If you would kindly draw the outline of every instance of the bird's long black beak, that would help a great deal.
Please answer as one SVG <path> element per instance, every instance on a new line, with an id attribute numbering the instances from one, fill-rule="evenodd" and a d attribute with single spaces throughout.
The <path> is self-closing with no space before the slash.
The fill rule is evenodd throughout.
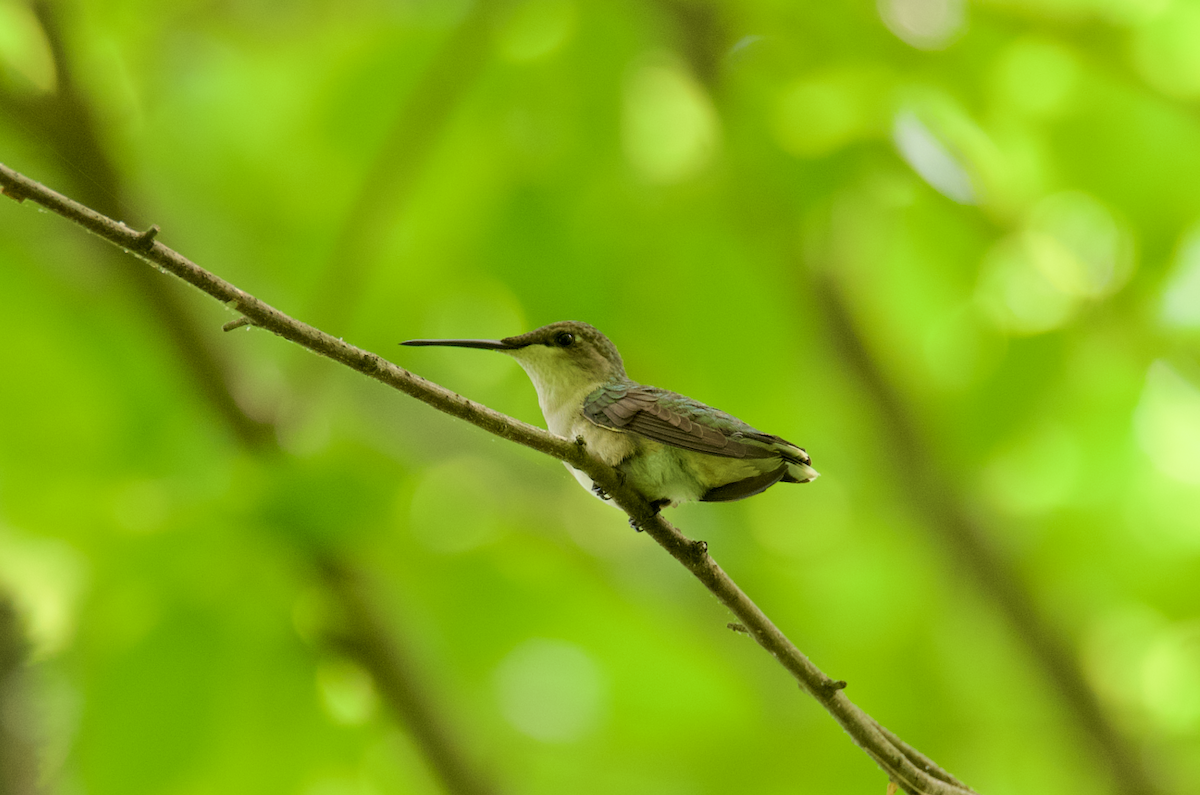
<path id="1" fill-rule="evenodd" d="M 418 339 L 406 341 L 399 343 L 406 346 L 439 346 L 473 348 L 489 350 L 513 350 L 524 346 L 511 344 L 502 340 L 460 339 Z"/>

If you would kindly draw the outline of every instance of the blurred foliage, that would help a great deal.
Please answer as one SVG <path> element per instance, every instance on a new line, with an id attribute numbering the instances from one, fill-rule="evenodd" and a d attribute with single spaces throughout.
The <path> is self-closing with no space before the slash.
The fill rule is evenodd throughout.
<path id="1" fill-rule="evenodd" d="M 482 5 L 411 0 L 75 3 L 56 4 L 69 71 L 126 186 L 124 221 L 163 226 L 161 240 L 268 302 L 489 405 L 541 425 L 532 387 L 512 361 L 477 351 L 399 351 L 396 342 L 419 336 L 507 336 L 560 318 L 591 321 L 619 345 L 632 378 L 688 393 L 806 446 L 824 478 L 733 504 L 690 506 L 672 512 L 800 646 L 874 716 L 983 793 L 1111 792 L 1102 766 L 1009 626 L 922 525 L 906 495 L 906 451 L 882 444 L 879 407 L 838 357 L 811 286 L 817 274 L 837 282 L 867 346 L 957 491 L 1077 656 L 1102 702 L 1167 792 L 1196 792 L 1200 780 L 1200 3 L 1190 0 L 880 0 L 879 4 L 521 1 Z M 316 549 L 359 563 L 472 759 L 511 793 L 883 792 L 883 775 L 763 652 L 725 627 L 727 615 L 688 575 L 548 459 L 499 441 L 261 332 L 219 333 L 228 311 L 189 292 L 203 335 L 232 366 L 235 397 L 249 415 L 274 421 L 283 455 L 256 454 L 241 447 L 97 244 L 60 220 L 5 201 L 0 206 L 0 585 L 14 596 L 33 650 L 34 733 L 51 793 L 430 793 L 440 789 L 405 728 L 389 717 L 366 673 L 314 641 L 325 595 L 311 561 Z M 0 90 L 17 100 L 51 96 L 66 84 L 45 29 L 23 0 L 0 0 Z M 0 113 L 2 161 L 63 191 L 96 189 L 89 168 L 10 113 Z"/>

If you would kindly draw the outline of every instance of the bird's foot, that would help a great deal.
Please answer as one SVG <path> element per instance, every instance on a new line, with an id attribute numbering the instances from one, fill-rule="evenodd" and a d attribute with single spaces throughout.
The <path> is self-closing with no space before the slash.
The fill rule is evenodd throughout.
<path id="1" fill-rule="evenodd" d="M 602 500 L 607 501 L 611 500 L 611 496 L 598 485 L 593 484 L 592 489 L 593 494 Z"/>
<path id="2" fill-rule="evenodd" d="M 652 512 L 649 518 L 653 518 L 659 514 L 662 508 L 668 506 L 672 502 L 668 499 L 661 499 L 650 502 Z M 629 522 L 632 528 L 639 533 L 643 531 L 642 524 L 634 518 L 630 518 Z"/>

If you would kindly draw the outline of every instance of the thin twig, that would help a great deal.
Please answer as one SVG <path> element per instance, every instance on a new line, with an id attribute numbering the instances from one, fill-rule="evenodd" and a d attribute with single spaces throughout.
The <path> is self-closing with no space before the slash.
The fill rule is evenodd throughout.
<path id="1" fill-rule="evenodd" d="M 918 766 L 903 749 L 891 741 L 871 718 L 846 697 L 843 682 L 830 679 L 802 654 L 710 557 L 705 542 L 691 540 L 653 511 L 647 500 L 618 478 L 615 471 L 589 454 L 581 440 L 568 440 L 480 405 L 409 372 L 377 356 L 294 319 L 204 269 L 157 241 L 141 252 L 131 247 L 139 233 L 78 203 L 0 164 L 0 185 L 60 215 L 164 271 L 173 274 L 244 315 L 256 325 L 395 388 L 446 413 L 466 420 L 489 432 L 557 458 L 588 474 L 640 527 L 695 576 L 735 615 L 751 636 L 798 680 L 802 688 L 816 699 L 879 766 L 907 792 L 934 795 L 963 795 L 972 791 L 951 782 L 952 776 L 931 763 Z"/>
<path id="2" fill-rule="evenodd" d="M 876 723 L 876 728 L 915 765 L 935 777 L 949 784 L 965 789 L 969 789 L 966 784 L 944 770 L 922 753 L 904 741 L 882 725 Z"/>

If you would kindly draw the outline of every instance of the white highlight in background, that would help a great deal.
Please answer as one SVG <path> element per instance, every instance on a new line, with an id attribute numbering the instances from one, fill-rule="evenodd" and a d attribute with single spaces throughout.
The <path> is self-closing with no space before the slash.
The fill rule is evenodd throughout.
<path id="1" fill-rule="evenodd" d="M 881 18 L 890 31 L 903 41 L 916 48 L 926 50 L 940 49 L 948 45 L 965 27 L 965 12 L 963 0 L 878 0 L 878 8 Z"/>
<path id="2" fill-rule="evenodd" d="M 514 649 L 500 664 L 496 673 L 497 696 L 502 714 L 518 731 L 544 742 L 568 742 L 579 739 L 596 727 L 600 720 L 606 699 L 606 690 L 600 668 L 588 653 L 579 647 L 568 642 L 544 639 L 531 639 Z"/>
<path id="3" fill-rule="evenodd" d="M 1142 397 L 1135 411 L 1134 420 L 1138 441 L 1157 469 L 1176 480 L 1191 484 L 1200 484 L 1200 391 L 1163 360 L 1156 360 L 1149 369 Z"/>
<path id="4" fill-rule="evenodd" d="M 962 204 L 976 204 L 977 196 L 970 176 L 959 161 L 943 143 L 910 111 L 902 111 L 896 115 L 893 127 L 893 141 L 901 157 L 912 167 L 914 171 L 936 190 L 956 202 Z"/>
<path id="5" fill-rule="evenodd" d="M 650 58 L 633 68 L 624 88 L 622 121 L 622 138 L 626 156 L 637 172 L 649 182 L 666 184 L 682 181 L 698 174 L 709 164 L 718 146 L 719 126 L 716 112 L 707 93 L 683 65 L 668 57 Z"/>

